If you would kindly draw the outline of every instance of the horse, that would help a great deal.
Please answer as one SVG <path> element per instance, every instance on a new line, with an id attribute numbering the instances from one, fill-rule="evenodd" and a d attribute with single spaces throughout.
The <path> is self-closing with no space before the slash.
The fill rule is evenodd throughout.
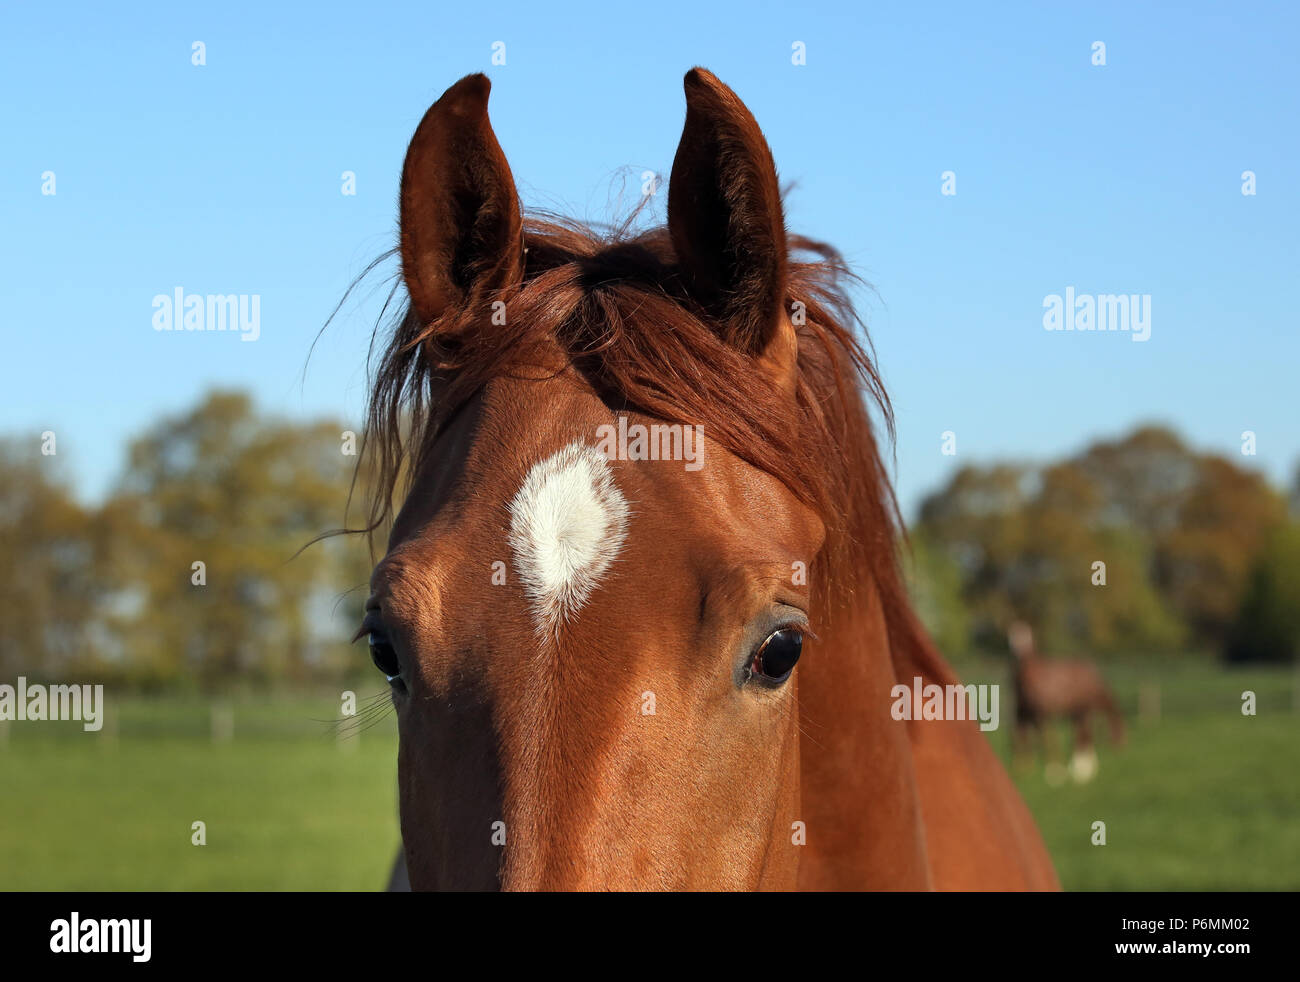
<path id="1" fill-rule="evenodd" d="M 426 111 L 409 144 L 400 179 L 398 249 L 407 299 L 385 337 L 379 334 L 362 453 L 373 479 L 366 530 L 389 530 L 358 634 L 391 687 L 397 722 L 401 852 L 392 883 L 420 890 L 1058 890 L 1060 885 L 1036 826 L 1001 764 L 972 720 L 895 720 L 889 693 L 898 680 L 956 683 L 909 606 L 898 568 L 902 526 L 874 435 L 873 411 L 893 420 L 847 293 L 850 271 L 831 247 L 787 233 L 773 155 L 749 108 L 708 70 L 685 75 L 686 119 L 668 183 L 666 222 L 651 229 L 592 227 L 570 219 L 523 214 L 512 173 L 488 118 L 489 79 L 477 73 L 457 81 Z"/>
<path id="2" fill-rule="evenodd" d="M 1015 658 L 1014 684 L 1016 699 L 1014 742 L 1016 754 L 1024 754 L 1035 732 L 1043 746 L 1049 778 L 1057 784 L 1063 777 L 1052 757 L 1049 741 L 1050 725 L 1054 719 L 1069 719 L 1074 727 L 1069 773 L 1079 783 L 1089 782 L 1097 774 L 1098 764 L 1089 717 L 1098 711 L 1108 717 L 1112 745 L 1122 745 L 1125 738 L 1124 722 L 1111 692 L 1095 665 L 1082 659 L 1045 658 L 1036 649 L 1031 628 L 1023 622 L 1016 622 L 1008 631 L 1009 643 Z"/>

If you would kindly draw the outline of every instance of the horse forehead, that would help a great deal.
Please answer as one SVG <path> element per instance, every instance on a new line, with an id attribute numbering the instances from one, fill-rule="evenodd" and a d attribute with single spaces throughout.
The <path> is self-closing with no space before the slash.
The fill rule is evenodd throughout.
<path id="1" fill-rule="evenodd" d="M 538 634 L 552 636 L 584 607 L 621 551 L 627 533 L 629 507 L 606 457 L 592 446 L 578 439 L 532 465 L 509 504 L 509 544 Z"/>
<path id="2" fill-rule="evenodd" d="M 822 535 L 820 525 L 777 480 L 734 457 L 710 437 L 709 426 L 696 427 L 689 449 L 697 454 L 694 460 L 640 460 L 621 454 L 622 442 L 606 438 L 624 416 L 629 428 L 657 422 L 639 413 L 615 413 L 584 384 L 554 376 L 547 380 L 501 379 L 487 385 L 434 453 L 435 463 L 418 476 L 407 506 L 409 518 L 404 527 L 394 572 L 411 565 L 421 578 L 428 578 L 431 566 L 443 567 L 437 579 L 449 590 L 457 569 L 475 568 L 492 552 L 494 582 L 521 586 L 526 608 L 538 635 L 553 634 L 570 622 L 616 577 L 655 575 L 649 568 L 624 569 L 633 543 L 642 560 L 654 555 L 666 562 L 688 548 L 731 559 L 741 549 L 747 565 L 777 556 L 810 561 Z"/>

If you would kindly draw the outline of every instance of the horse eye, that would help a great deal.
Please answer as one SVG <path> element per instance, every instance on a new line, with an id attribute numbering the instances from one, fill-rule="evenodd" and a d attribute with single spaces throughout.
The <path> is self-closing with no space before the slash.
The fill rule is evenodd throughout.
<path id="1" fill-rule="evenodd" d="M 783 628 L 768 636 L 754 654 L 751 664 L 751 674 L 757 675 L 770 682 L 783 682 L 789 677 L 801 655 L 803 640 L 803 632 L 793 628 Z"/>
<path id="2" fill-rule="evenodd" d="M 372 631 L 369 635 L 369 645 L 371 657 L 374 664 L 387 678 L 390 684 L 400 681 L 401 668 L 395 650 L 382 634 Z"/>

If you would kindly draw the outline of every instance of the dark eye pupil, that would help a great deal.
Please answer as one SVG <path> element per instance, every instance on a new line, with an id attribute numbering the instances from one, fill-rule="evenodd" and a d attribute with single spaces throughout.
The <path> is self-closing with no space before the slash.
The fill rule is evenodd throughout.
<path id="1" fill-rule="evenodd" d="M 400 674 L 400 666 L 395 651 L 390 643 L 380 635 L 372 632 L 369 637 L 370 653 L 375 666 L 389 678 Z"/>
<path id="2" fill-rule="evenodd" d="M 790 674 L 801 656 L 803 637 L 800 631 L 792 629 L 782 629 L 769 636 L 755 655 L 753 667 L 755 672 L 771 680 L 780 681 Z"/>

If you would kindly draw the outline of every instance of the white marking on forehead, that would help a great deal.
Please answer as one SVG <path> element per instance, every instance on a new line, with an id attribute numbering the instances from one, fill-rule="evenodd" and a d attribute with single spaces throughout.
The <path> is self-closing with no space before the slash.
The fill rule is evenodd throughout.
<path id="1" fill-rule="evenodd" d="M 565 621 L 583 607 L 625 540 L 628 505 L 615 483 L 607 459 L 594 448 L 576 441 L 532 467 L 510 505 L 512 519 L 509 539 L 539 635 L 554 635 Z"/>

